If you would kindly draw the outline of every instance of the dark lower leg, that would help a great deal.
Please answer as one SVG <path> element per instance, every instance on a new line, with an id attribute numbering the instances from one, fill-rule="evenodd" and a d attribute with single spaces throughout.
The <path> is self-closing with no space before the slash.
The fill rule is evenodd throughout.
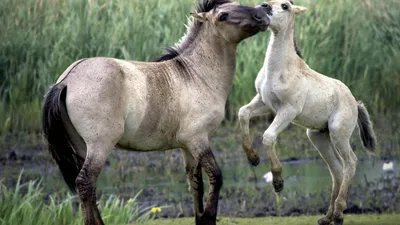
<path id="1" fill-rule="evenodd" d="M 212 225 L 216 224 L 216 220 L 218 207 L 218 203 L 219 193 L 223 183 L 221 170 L 220 169 L 216 162 L 211 149 L 208 148 L 199 155 L 199 162 L 201 166 L 207 174 L 209 178 L 209 182 L 210 186 L 209 189 L 209 193 L 205 209 L 200 219 L 200 224 Z"/>
<path id="2" fill-rule="evenodd" d="M 275 145 L 275 141 L 269 148 L 267 151 L 268 151 L 268 156 L 270 160 L 271 174 L 272 172 L 273 178 L 273 184 L 275 191 L 275 192 L 279 192 L 283 190 L 284 185 L 284 181 L 282 177 L 282 166 L 276 154 Z"/>
<path id="3" fill-rule="evenodd" d="M 195 167 L 187 168 L 191 171 L 188 171 L 188 177 L 190 188 L 190 192 L 192 193 L 194 204 L 196 223 L 196 224 L 200 224 L 200 220 L 199 222 L 200 217 L 204 211 L 203 200 L 204 191 L 204 187 L 202 177 L 202 173 L 201 168 L 199 165 Z"/>
<path id="4" fill-rule="evenodd" d="M 101 218 L 100 213 L 97 207 L 96 202 L 96 189 L 95 185 L 97 177 L 100 172 L 101 168 L 97 171 L 93 168 L 90 167 L 90 163 L 85 162 L 76 180 L 77 189 L 81 203 L 82 210 L 84 219 L 84 224 L 87 225 L 104 225 L 104 224 Z"/>

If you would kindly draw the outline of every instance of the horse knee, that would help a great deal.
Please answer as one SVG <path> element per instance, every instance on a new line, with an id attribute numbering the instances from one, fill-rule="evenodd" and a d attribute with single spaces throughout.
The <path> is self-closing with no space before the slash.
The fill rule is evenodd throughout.
<path id="1" fill-rule="evenodd" d="M 223 184 L 222 176 L 222 172 L 215 160 L 214 156 L 212 153 L 211 149 L 208 148 L 208 149 L 202 152 L 199 156 L 199 162 L 201 166 L 206 172 L 209 177 L 210 184 L 213 185 L 216 191 L 219 191 Z"/>
<path id="2" fill-rule="evenodd" d="M 210 178 L 210 184 L 214 186 L 214 189 L 215 191 L 219 191 L 221 188 L 223 184 L 223 181 L 222 172 L 219 167 L 218 167 L 211 169 L 212 176 Z"/>
<path id="3" fill-rule="evenodd" d="M 210 184 L 214 186 L 214 190 L 218 192 L 221 188 L 223 184 L 223 179 L 222 172 L 219 167 L 218 167 L 211 169 L 211 177 L 209 174 Z"/>
<path id="4" fill-rule="evenodd" d="M 246 106 L 244 106 L 240 108 L 238 114 L 239 120 L 240 122 L 249 120 L 250 118 L 250 113 L 248 109 L 247 110 Z"/>
<path id="5" fill-rule="evenodd" d="M 276 140 L 277 136 L 275 132 L 272 132 L 267 130 L 267 131 L 264 132 L 263 137 L 263 145 L 268 146 L 274 145 L 273 144 Z"/>
<path id="6" fill-rule="evenodd" d="M 203 183 L 201 175 L 201 169 L 200 171 L 196 171 L 196 168 L 192 167 L 188 167 L 187 169 L 186 167 L 187 176 L 187 180 L 189 187 L 188 189 L 191 194 L 194 195 L 202 195 L 203 193 Z M 199 175 L 198 173 L 200 173 L 200 177 Z"/>

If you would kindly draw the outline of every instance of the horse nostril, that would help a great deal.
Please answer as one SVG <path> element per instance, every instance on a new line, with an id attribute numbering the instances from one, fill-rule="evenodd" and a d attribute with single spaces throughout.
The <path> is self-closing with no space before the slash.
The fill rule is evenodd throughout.
<path id="1" fill-rule="evenodd" d="M 260 15 L 256 14 L 252 17 L 257 21 L 261 21 L 262 19 L 262 17 Z"/>

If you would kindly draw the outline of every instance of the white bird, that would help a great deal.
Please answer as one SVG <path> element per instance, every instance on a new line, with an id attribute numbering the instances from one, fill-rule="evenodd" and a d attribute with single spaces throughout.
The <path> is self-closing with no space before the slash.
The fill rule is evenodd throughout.
<path id="1" fill-rule="evenodd" d="M 263 177 L 265 179 L 266 183 L 269 183 L 273 181 L 273 177 L 272 172 L 270 172 L 266 173 Z"/>
<path id="2" fill-rule="evenodd" d="M 393 171 L 393 161 L 386 161 L 383 165 L 382 170 L 385 172 Z"/>

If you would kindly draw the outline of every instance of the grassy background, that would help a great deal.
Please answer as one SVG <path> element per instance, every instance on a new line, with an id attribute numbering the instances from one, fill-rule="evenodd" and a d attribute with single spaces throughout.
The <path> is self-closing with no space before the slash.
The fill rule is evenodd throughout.
<path id="1" fill-rule="evenodd" d="M 26 183 L 21 182 L 22 171 L 14 188 L 9 188 L 4 185 L 2 180 L 0 180 L 0 225 L 30 225 L 34 224 L 41 225 L 47 224 L 64 225 L 78 225 L 82 224 L 83 219 L 81 210 L 76 210 L 79 203 L 77 196 L 73 196 L 69 193 L 63 192 L 59 192 L 48 195 L 42 191 L 43 185 L 41 181 L 30 181 Z M 100 198 L 98 204 L 103 220 L 106 224 L 121 225 L 127 224 L 132 222 L 139 223 L 148 221 L 155 217 L 151 212 L 151 207 L 142 207 L 137 204 L 137 195 L 128 200 L 124 200 L 114 195 L 109 196 Z"/>
<path id="2" fill-rule="evenodd" d="M 160 55 L 164 47 L 172 45 L 183 35 L 188 13 L 193 10 L 193 0 L 166 1 L 162 0 L 129 0 L 90 0 L 86 1 L 66 0 L 1 0 L 0 5 L 0 41 L 0 135 L 4 143 L 4 137 L 17 137 L 18 142 L 38 140 L 41 130 L 40 114 L 42 99 L 48 88 L 67 67 L 74 61 L 84 57 L 105 56 L 127 59 L 148 61 Z M 320 72 L 340 79 L 350 87 L 357 99 L 363 100 L 373 116 L 385 115 L 385 118 L 397 119 L 400 102 L 398 91 L 400 84 L 400 31 L 397 26 L 400 19 L 399 0 L 378 1 L 368 0 L 297 0 L 296 3 L 309 7 L 308 13 L 297 18 L 297 39 L 306 61 L 311 67 Z M 249 101 L 254 94 L 254 80 L 262 64 L 270 33 L 263 33 L 241 43 L 238 54 L 237 73 L 229 99 L 228 114 L 231 118 L 235 116 L 239 107 Z M 241 0 L 244 4 L 257 5 L 261 0 Z"/>
<path id="3" fill-rule="evenodd" d="M 218 218 L 218 225 L 246 225 L 250 224 L 265 225 L 275 224 L 296 225 L 304 225 L 317 224 L 317 221 L 323 216 L 303 216 L 299 217 L 277 217 L 255 218 Z M 352 225 L 392 225 L 397 224 L 400 218 L 400 214 L 384 214 L 382 215 L 345 215 L 344 220 L 345 224 Z M 193 224 L 194 220 L 193 218 L 185 218 L 183 219 L 171 219 L 165 220 L 163 219 L 150 221 L 145 225 L 160 225 L 158 224 L 167 225 L 182 225 Z"/>
<path id="4" fill-rule="evenodd" d="M 36 224 L 75 225 L 82 224 L 83 219 L 81 210 L 77 210 L 78 202 L 77 197 L 65 192 L 58 192 L 48 195 L 43 192 L 43 183 L 40 181 L 34 181 L 22 182 L 22 171 L 14 188 L 9 188 L 4 185 L 2 180 L 0 180 L 0 225 L 27 225 Z M 194 218 L 162 219 L 164 218 L 153 220 L 159 216 L 151 212 L 153 206 L 147 207 L 142 207 L 138 204 L 137 195 L 127 200 L 124 200 L 114 195 L 99 198 L 98 205 L 105 224 L 122 225 L 130 223 L 135 224 L 157 225 L 161 224 L 166 225 L 181 225 L 194 224 Z M 252 224 L 265 225 L 269 224 L 302 225 L 316 224 L 321 215 L 316 216 L 284 217 L 248 218 L 238 218 L 218 217 L 218 224 L 223 225 L 242 225 Z M 345 215 L 345 223 L 349 225 L 396 225 L 400 219 L 400 214 L 364 214 L 362 215 Z M 161 211 L 165 210 L 162 206 Z"/>

